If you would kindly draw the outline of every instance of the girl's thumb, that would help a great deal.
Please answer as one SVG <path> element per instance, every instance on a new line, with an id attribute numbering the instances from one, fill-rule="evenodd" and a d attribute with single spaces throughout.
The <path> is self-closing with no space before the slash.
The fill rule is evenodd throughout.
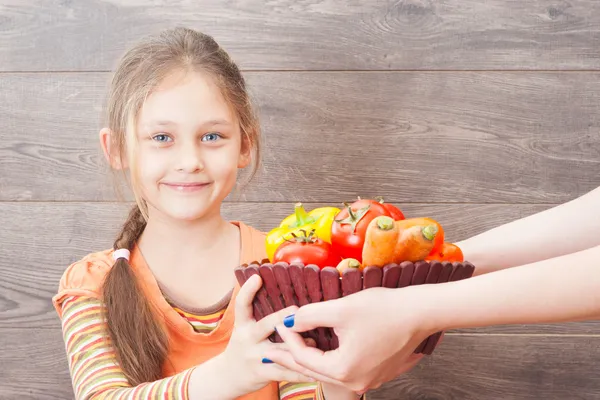
<path id="1" fill-rule="evenodd" d="M 241 321 L 250 321 L 253 317 L 253 310 L 252 303 L 255 296 L 262 284 L 262 281 L 259 275 L 252 275 L 241 287 L 236 297 L 235 304 L 235 319 Z"/>

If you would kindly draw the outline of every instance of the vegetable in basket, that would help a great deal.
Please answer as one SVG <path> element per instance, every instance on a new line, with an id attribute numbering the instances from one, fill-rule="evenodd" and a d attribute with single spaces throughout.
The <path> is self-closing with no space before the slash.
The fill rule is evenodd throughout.
<path id="1" fill-rule="evenodd" d="M 352 258 L 361 262 L 363 249 L 367 227 L 372 220 L 379 216 L 387 216 L 394 220 L 397 218 L 405 218 L 399 209 L 389 204 L 384 204 L 380 201 L 360 198 L 350 205 L 345 202 L 345 208 L 341 210 L 335 218 L 331 227 L 331 241 L 334 251 L 344 258 Z"/>
<path id="2" fill-rule="evenodd" d="M 464 262 L 464 256 L 461 249 L 456 245 L 452 243 L 443 243 L 442 247 L 437 253 L 431 254 L 424 260 L 429 261 L 435 260 L 439 261 L 458 262 Z"/>
<path id="3" fill-rule="evenodd" d="M 314 209 L 308 213 L 301 203 L 295 203 L 295 212 L 282 220 L 279 227 L 273 229 L 267 234 L 266 241 L 266 249 L 268 258 L 273 262 L 273 258 L 278 247 L 287 239 L 292 239 L 291 233 L 296 235 L 300 234 L 301 230 L 310 231 L 314 230 L 314 235 L 323 241 L 329 243 L 331 242 L 331 226 L 334 218 L 341 210 L 335 207 L 323 207 Z"/>
<path id="4" fill-rule="evenodd" d="M 432 223 L 410 224 L 403 226 L 402 221 L 394 221 L 390 216 L 380 216 L 373 219 L 367 227 L 365 241 L 362 256 L 362 262 L 363 266 L 372 266 L 383 267 L 388 264 L 395 263 L 399 264 L 404 261 L 409 261 L 413 262 L 425 259 L 430 253 L 434 245 L 438 232 L 438 226 Z"/>
<path id="5" fill-rule="evenodd" d="M 308 265 L 313 264 L 317 266 L 321 269 L 327 267 L 336 267 L 342 258 L 333 251 L 331 244 L 314 235 L 315 230 L 308 232 L 301 230 L 302 235 L 297 235 L 292 231 L 290 240 L 286 238 L 282 244 L 278 247 L 274 254 L 272 263 L 285 262 L 289 264 L 301 264 Z"/>

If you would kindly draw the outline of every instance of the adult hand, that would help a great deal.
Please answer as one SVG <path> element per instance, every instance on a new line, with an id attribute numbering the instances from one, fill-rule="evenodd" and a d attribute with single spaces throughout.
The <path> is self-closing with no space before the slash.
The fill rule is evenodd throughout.
<path id="1" fill-rule="evenodd" d="M 434 305 L 429 303 L 429 285 L 398 289 L 373 288 L 339 299 L 311 304 L 300 308 L 295 314 L 288 317 L 276 328 L 288 347 L 285 352 L 274 349 L 267 351 L 266 356 L 275 362 L 290 369 L 296 369 L 298 364 L 305 368 L 301 371 L 311 377 L 314 373 L 339 383 L 360 394 L 371 388 L 376 388 L 413 368 L 424 355 L 414 355 L 414 351 L 425 338 L 438 331 L 426 314 Z M 319 327 L 333 327 L 339 339 L 339 349 L 324 352 L 316 348 L 307 347 L 298 332 L 307 331 Z"/>

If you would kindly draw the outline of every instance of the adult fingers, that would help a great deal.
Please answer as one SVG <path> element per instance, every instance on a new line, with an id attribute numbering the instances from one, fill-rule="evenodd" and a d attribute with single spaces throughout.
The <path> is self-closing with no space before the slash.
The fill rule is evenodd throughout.
<path id="1" fill-rule="evenodd" d="M 321 374 L 317 371 L 313 371 L 298 364 L 294 359 L 291 353 L 284 347 L 278 346 L 269 349 L 266 353 L 267 358 L 279 365 L 303 375 L 311 378 L 317 381 L 341 385 L 341 383 L 327 376 Z"/>
<path id="2" fill-rule="evenodd" d="M 294 313 L 298 310 L 298 306 L 291 306 L 286 308 L 279 311 L 273 313 L 263 318 L 256 323 L 255 331 L 256 339 L 259 340 L 264 340 L 275 331 L 275 326 L 279 324 L 285 317 L 290 315 Z"/>
<path id="3" fill-rule="evenodd" d="M 401 365 L 396 371 L 396 376 L 400 375 L 409 371 L 413 369 L 421 360 L 424 356 L 423 354 L 416 354 L 412 353 L 407 359 L 406 362 Z"/>
<path id="4" fill-rule="evenodd" d="M 303 374 L 295 370 L 287 368 L 281 365 L 274 363 L 265 366 L 267 372 L 266 373 L 269 380 L 281 382 L 283 381 L 290 382 L 314 382 L 317 380 L 309 376 Z"/>
<path id="5" fill-rule="evenodd" d="M 305 332 L 320 327 L 324 327 L 337 328 L 343 321 L 341 316 L 343 313 L 343 307 L 347 299 L 343 298 L 324 302 L 311 303 L 302 307 L 293 315 L 288 316 L 283 322 L 285 326 L 296 332 Z"/>
<path id="6" fill-rule="evenodd" d="M 287 347 L 287 349 L 297 364 L 312 371 L 317 372 L 323 376 L 336 380 L 340 373 L 340 367 L 343 366 L 342 359 L 339 350 L 324 352 L 320 349 L 307 346 L 301 335 L 282 325 L 278 325 L 277 330 Z M 272 357 L 283 357 L 279 354 Z"/>

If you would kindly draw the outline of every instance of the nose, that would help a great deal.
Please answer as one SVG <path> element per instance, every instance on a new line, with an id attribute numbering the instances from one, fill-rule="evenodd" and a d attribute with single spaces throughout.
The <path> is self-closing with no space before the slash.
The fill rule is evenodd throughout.
<path id="1" fill-rule="evenodd" d="M 176 170 L 181 172 L 192 173 L 201 171 L 204 169 L 204 165 L 201 154 L 200 149 L 191 144 L 188 144 L 180 146 L 179 150 L 175 155 L 176 159 L 175 160 Z"/>

